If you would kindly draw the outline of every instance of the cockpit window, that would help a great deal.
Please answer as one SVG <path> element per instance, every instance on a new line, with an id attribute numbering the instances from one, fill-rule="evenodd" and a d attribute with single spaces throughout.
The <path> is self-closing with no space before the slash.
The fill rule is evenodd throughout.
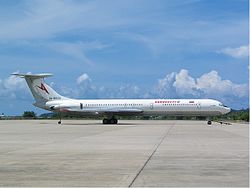
<path id="1" fill-rule="evenodd" d="M 219 106 L 226 107 L 227 107 L 227 106 L 221 103 L 219 103 Z"/>

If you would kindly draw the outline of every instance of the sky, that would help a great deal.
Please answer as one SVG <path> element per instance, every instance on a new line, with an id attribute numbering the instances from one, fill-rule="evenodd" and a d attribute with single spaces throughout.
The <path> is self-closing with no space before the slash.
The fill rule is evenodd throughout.
<path id="1" fill-rule="evenodd" d="M 228 106 L 235 109 L 248 108 L 249 88 L 249 16 L 247 0 L 118 0 L 81 0 L 14 0 L 10 1 L 0 0 L 0 112 L 9 115 L 19 115 L 26 111 L 34 111 L 38 114 L 45 113 L 32 105 L 34 100 L 24 80 L 10 75 L 15 72 L 24 73 L 51 73 L 55 76 L 45 80 L 59 93 L 68 97 L 86 99 L 93 98 L 210 98 L 220 100 Z"/>

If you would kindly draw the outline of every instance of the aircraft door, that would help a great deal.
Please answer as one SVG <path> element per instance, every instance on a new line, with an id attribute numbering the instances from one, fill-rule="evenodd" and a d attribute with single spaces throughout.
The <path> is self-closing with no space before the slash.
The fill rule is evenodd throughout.
<path id="1" fill-rule="evenodd" d="M 153 103 L 150 103 L 150 109 L 153 110 Z"/>

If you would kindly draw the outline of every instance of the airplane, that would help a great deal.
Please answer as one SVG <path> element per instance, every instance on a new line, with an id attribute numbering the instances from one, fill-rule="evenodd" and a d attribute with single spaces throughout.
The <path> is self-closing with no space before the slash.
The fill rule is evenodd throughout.
<path id="1" fill-rule="evenodd" d="M 44 78 L 52 76 L 52 74 L 45 73 L 39 74 L 23 74 L 15 73 L 11 74 L 25 79 L 35 100 L 34 106 L 50 111 L 59 113 L 60 119 L 57 124 L 61 124 L 61 113 L 66 114 L 88 116 L 100 116 L 105 117 L 103 120 L 103 124 L 117 124 L 118 122 L 117 116 L 141 116 L 145 115 L 150 116 L 164 115 L 179 116 L 204 116 L 208 117 L 226 114 L 232 110 L 220 102 L 212 99 L 97 99 L 95 100 L 91 99 L 81 100 L 68 98 L 60 95 L 47 84 L 45 83 Z M 212 125 L 211 120 L 208 120 L 207 124 Z"/>

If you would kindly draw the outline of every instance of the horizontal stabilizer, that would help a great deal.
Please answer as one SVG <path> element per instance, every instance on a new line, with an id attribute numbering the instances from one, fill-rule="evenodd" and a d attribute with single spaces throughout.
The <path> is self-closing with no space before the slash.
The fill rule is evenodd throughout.
<path id="1" fill-rule="evenodd" d="M 26 74 L 12 73 L 14 74 L 10 74 L 13 75 L 18 76 L 22 78 L 28 77 L 33 78 L 43 78 L 53 76 L 53 74 L 48 73 L 34 74 Z"/>

